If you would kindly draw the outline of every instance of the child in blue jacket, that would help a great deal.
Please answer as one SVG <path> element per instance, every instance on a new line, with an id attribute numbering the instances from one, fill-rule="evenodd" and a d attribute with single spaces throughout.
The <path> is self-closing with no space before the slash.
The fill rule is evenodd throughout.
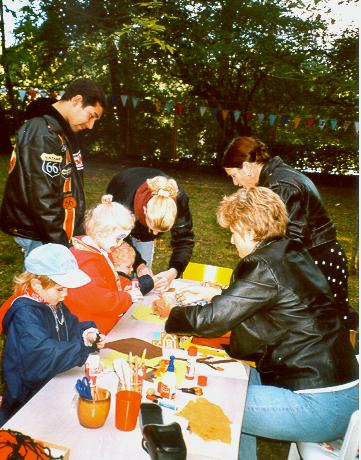
<path id="1" fill-rule="evenodd" d="M 68 288 L 75 288 L 87 284 L 91 279 L 79 269 L 75 258 L 66 246 L 50 243 L 35 248 L 25 260 L 25 272 L 15 278 L 15 293 L 0 309 L 0 323 L 6 336 L 3 361 L 3 370 L 6 389 L 2 406 L 0 410 L 0 426 L 4 423 L 35 394 L 38 390 L 56 375 L 75 366 L 82 366 L 91 352 L 104 347 L 104 336 L 100 335 L 93 321 L 80 322 L 63 303 Z"/>

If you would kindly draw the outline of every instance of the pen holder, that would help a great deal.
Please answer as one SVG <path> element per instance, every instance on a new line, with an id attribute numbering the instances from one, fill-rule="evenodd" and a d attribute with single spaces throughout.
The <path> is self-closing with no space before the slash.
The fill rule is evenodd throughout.
<path id="1" fill-rule="evenodd" d="M 87 428 L 98 428 L 104 425 L 107 418 L 109 412 L 111 399 L 111 395 L 109 391 L 103 388 L 97 387 L 94 393 L 94 399 L 92 400 L 86 399 L 79 396 L 78 401 L 78 415 L 79 421 L 81 425 Z"/>

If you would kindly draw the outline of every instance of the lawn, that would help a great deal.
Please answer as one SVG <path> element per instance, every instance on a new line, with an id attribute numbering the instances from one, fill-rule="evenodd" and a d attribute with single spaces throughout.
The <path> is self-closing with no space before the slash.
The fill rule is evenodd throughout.
<path id="1" fill-rule="evenodd" d="M 239 260 L 235 250 L 230 241 L 230 232 L 217 226 L 215 214 L 218 204 L 224 195 L 228 195 L 236 190 L 230 180 L 220 173 L 201 172 L 196 170 L 182 170 L 171 169 L 165 170 L 181 183 L 189 195 L 194 224 L 196 239 L 192 260 L 198 262 L 224 266 L 234 268 Z M 351 258 L 353 248 L 357 247 L 355 232 L 357 231 L 357 190 L 345 187 L 319 186 L 320 191 L 330 215 L 336 224 L 338 232 L 338 237 L 346 252 L 347 256 Z M 89 159 L 86 164 L 85 179 L 85 186 L 88 206 L 92 206 L 98 203 L 111 177 L 124 166 L 130 166 L 118 161 L 101 161 L 97 159 Z M 21 272 L 23 259 L 20 250 L 11 237 L 0 232 L 0 304 L 10 296 L 12 291 L 12 279 L 15 273 Z M 280 460 L 285 458 L 287 449 L 284 443 L 272 442 L 262 442 L 260 449 L 260 459 L 269 460 Z M 170 255 L 169 233 L 157 240 L 157 245 L 154 266 L 155 272 L 165 269 Z M 349 297 L 351 305 L 358 310 L 358 274 L 352 274 L 349 279 Z M 8 161 L 4 156 L 0 156 L 0 200 L 2 195 L 7 173 Z"/>

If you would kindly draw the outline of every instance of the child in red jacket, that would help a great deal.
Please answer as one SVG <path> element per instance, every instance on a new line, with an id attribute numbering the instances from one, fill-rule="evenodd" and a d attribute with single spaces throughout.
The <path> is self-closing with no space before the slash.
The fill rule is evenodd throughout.
<path id="1" fill-rule="evenodd" d="M 134 218 L 131 212 L 121 204 L 113 202 L 110 194 L 102 197 L 102 203 L 86 213 L 85 224 L 86 235 L 72 238 L 73 246 L 71 250 L 77 260 L 80 268 L 89 275 L 91 281 L 88 285 L 69 291 L 66 301 L 71 311 L 81 319 L 85 318 L 94 320 L 102 332 L 108 333 L 136 299 L 143 296 L 139 290 L 123 290 L 111 257 L 111 252 L 123 243 L 123 239 L 129 234 L 134 225 Z"/>

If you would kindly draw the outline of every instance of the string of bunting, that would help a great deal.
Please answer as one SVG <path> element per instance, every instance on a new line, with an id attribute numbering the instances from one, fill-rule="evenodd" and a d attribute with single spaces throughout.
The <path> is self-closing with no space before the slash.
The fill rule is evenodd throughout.
<path id="1" fill-rule="evenodd" d="M 306 116 L 302 116 L 291 114 L 274 114 L 256 113 L 249 111 L 243 113 L 238 110 L 229 110 L 216 107 L 200 106 L 199 111 L 201 118 L 209 111 L 215 118 L 221 115 L 224 121 L 229 117 L 232 116 L 236 124 L 241 117 L 248 121 L 254 120 L 260 124 L 267 123 L 271 126 L 277 124 L 283 127 L 292 127 L 295 129 L 303 125 L 307 128 L 317 128 L 322 131 L 328 125 L 332 130 L 341 129 L 346 132 L 352 127 L 357 134 L 359 133 L 359 121 L 344 120 L 340 120 L 336 118 L 326 118 L 312 115 Z M 160 112 L 163 108 L 169 114 L 174 111 L 176 115 L 183 115 L 186 108 L 184 103 L 167 100 L 163 105 L 160 100 L 141 99 L 135 96 L 131 96 L 125 94 L 118 96 L 112 95 L 108 96 L 109 105 L 116 106 L 119 102 L 124 107 L 130 106 L 134 109 L 141 108 L 146 112 Z M 27 98 L 34 100 L 39 97 L 60 97 L 64 94 L 64 90 L 57 93 L 53 90 L 48 93 L 47 91 L 31 89 L 32 90 L 18 89 L 19 96 L 22 102 Z M 6 87 L 1 87 L 0 92 L 6 92 Z"/>

